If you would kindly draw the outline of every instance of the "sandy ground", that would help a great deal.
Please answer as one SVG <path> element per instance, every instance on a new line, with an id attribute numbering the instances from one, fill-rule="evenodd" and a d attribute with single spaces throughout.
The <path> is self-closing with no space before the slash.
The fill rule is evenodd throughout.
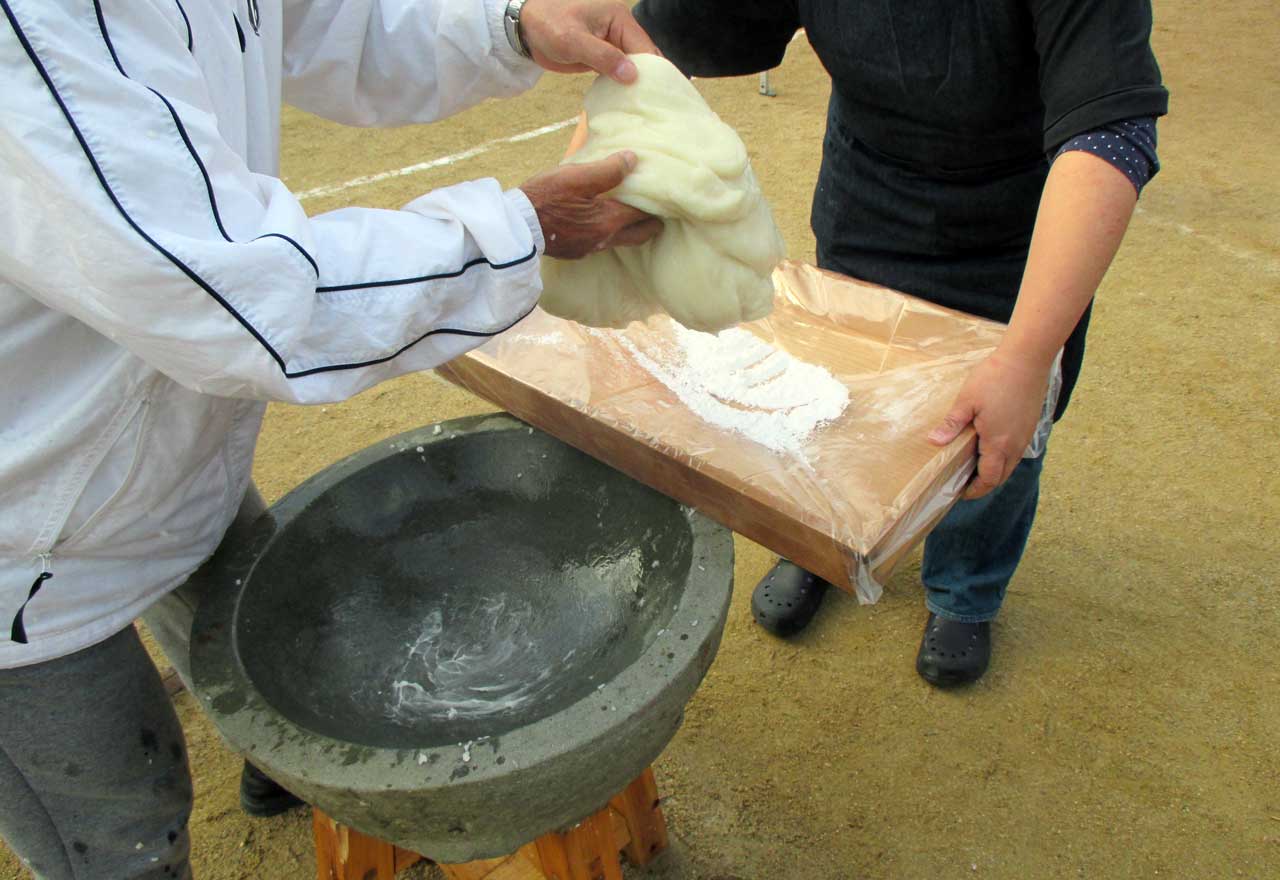
<path id="1" fill-rule="evenodd" d="M 670 880 L 797 878 L 1279 877 L 1280 873 L 1280 669 L 1277 665 L 1280 498 L 1277 386 L 1280 321 L 1280 190 L 1272 153 L 1280 138 L 1280 32 L 1271 0 L 1213 5 L 1157 0 L 1156 48 L 1173 96 L 1171 116 L 1160 126 L 1162 173 L 1144 196 L 1123 249 L 1099 294 L 1088 364 L 1070 415 L 1054 436 L 1037 529 L 997 626 L 994 668 L 979 685 L 958 693 L 936 692 L 917 679 L 912 665 L 923 617 L 916 560 L 903 566 L 876 607 L 833 596 L 813 628 L 792 643 L 773 640 L 749 621 L 750 588 L 772 562 L 767 550 L 739 540 L 734 604 L 719 657 L 657 769 L 676 845 L 650 872 Z M 581 77 L 548 77 L 530 94 L 434 125 L 383 132 L 342 129 L 292 111 L 286 117 L 284 175 L 299 191 L 432 159 L 572 117 L 588 81 Z M 794 256 L 812 259 L 807 206 L 817 167 L 827 81 L 806 43 L 797 40 L 774 80 L 777 98 L 758 97 L 755 77 L 700 84 L 713 107 L 741 132 Z M 486 409 L 486 405 L 428 375 L 398 380 L 337 407 L 272 407 L 260 444 L 255 477 L 270 501 L 339 457 L 401 430 Z M 287 880 L 315 876 L 309 821 L 300 814 L 254 823 L 239 813 L 235 798 L 239 766 L 185 693 L 175 701 L 188 734 L 198 796 L 193 826 L 195 869 L 200 880 Z M 351 203 L 393 207 L 432 187 L 489 174 L 512 186 L 556 161 L 570 134 L 563 130 L 426 172 L 392 178 L 307 202 L 313 212 Z M 22 877 L 13 856 L 0 850 L 0 878 Z"/>

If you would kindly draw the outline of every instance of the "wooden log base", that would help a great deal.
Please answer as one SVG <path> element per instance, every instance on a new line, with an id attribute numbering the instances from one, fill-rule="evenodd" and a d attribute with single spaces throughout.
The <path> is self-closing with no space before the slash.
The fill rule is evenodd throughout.
<path id="1" fill-rule="evenodd" d="M 438 866 L 449 880 L 622 880 L 620 852 L 632 863 L 644 867 L 669 844 L 652 768 L 647 769 L 604 808 L 566 832 L 551 832 L 506 857 Z M 342 825 L 316 808 L 313 812 L 318 880 L 393 880 L 400 871 L 425 858 Z"/>

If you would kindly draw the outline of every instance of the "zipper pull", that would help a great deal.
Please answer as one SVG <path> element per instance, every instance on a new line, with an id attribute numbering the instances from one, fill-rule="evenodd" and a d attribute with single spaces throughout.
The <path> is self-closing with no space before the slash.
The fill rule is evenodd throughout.
<path id="1" fill-rule="evenodd" d="M 51 571 L 51 557 L 47 554 L 41 554 L 39 558 L 41 571 L 31 586 L 28 596 L 19 609 L 12 623 L 10 637 L 13 642 L 21 644 L 27 644 L 28 640 L 23 620 L 23 615 L 28 604 L 41 588 L 46 581 L 52 579 L 53 575 Z"/>

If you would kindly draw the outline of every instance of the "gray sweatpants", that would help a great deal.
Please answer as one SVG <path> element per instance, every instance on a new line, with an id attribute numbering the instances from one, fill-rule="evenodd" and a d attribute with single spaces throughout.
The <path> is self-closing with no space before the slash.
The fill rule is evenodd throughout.
<path id="1" fill-rule="evenodd" d="M 0 670 L 0 836 L 40 880 L 186 880 L 191 877 L 187 826 L 192 806 L 192 787 L 182 729 L 158 673 L 132 626 L 104 641 L 66 657 L 26 667 Z M 192 619 L 208 584 L 201 571 L 147 612 L 143 620 L 189 687 L 189 644 Z M 265 508 L 259 493 L 251 488 L 223 544 L 233 547 L 239 533 Z"/>

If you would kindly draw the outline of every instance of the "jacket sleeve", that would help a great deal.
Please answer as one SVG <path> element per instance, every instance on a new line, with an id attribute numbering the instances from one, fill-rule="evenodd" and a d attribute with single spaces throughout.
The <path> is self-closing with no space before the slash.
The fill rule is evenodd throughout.
<path id="1" fill-rule="evenodd" d="M 0 24 L 0 65 L 7 83 L 0 124 L 0 275 L 46 305 L 80 320 L 185 386 L 214 395 L 306 402 L 337 401 L 397 374 L 434 367 L 514 324 L 532 309 L 541 290 L 537 262 L 543 239 L 532 206 L 518 189 L 504 193 L 495 180 L 478 180 L 430 192 L 399 211 L 347 209 L 309 218 L 279 179 L 251 172 L 219 135 L 218 121 L 203 100 L 205 85 L 174 31 L 143 15 L 133 20 L 88 22 L 45 0 L 0 0 L 7 21 Z M 127 75 L 138 52 L 168 53 L 147 84 Z"/>
<path id="2" fill-rule="evenodd" d="M 800 23 L 795 0 L 642 0 L 633 9 L 637 19 L 668 59 L 687 76 L 717 77 L 743 75 L 768 70 L 779 65 Z"/>
<path id="3" fill-rule="evenodd" d="M 286 0 L 283 11 L 284 37 L 284 99 L 290 103 L 321 116 L 352 125 L 387 125 L 434 121 L 472 106 L 489 97 L 513 95 L 530 87 L 542 72 L 537 65 L 515 53 L 508 43 L 502 21 L 507 0 Z"/>

